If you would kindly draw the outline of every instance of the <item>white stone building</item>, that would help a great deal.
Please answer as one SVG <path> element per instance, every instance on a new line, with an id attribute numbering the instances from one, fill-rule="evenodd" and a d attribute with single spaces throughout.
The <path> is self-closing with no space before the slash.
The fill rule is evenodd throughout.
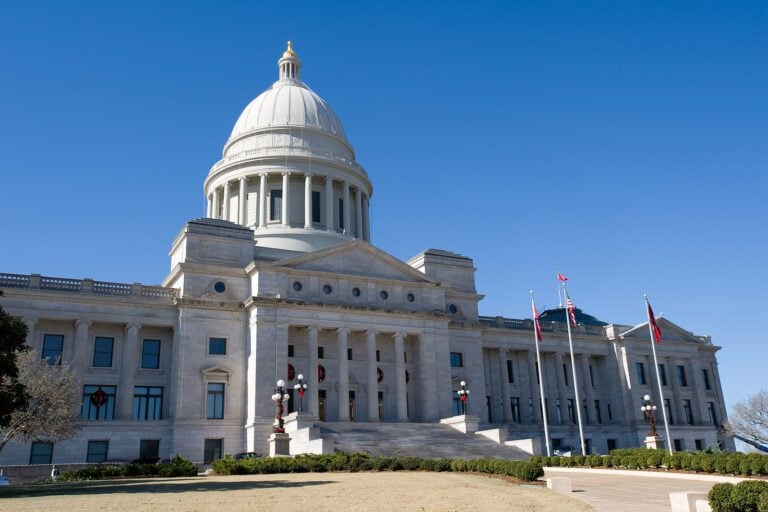
<path id="1" fill-rule="evenodd" d="M 0 455 L 0 464 L 84 462 L 180 454 L 197 462 L 240 451 L 266 452 L 276 407 L 271 400 L 277 378 L 285 379 L 291 388 L 298 372 L 307 375 L 308 392 L 303 407 L 324 422 L 432 422 L 457 414 L 459 381 L 465 380 L 472 392 L 468 412 L 507 431 L 509 439 L 543 439 L 531 320 L 479 316 L 473 260 L 444 250 L 426 250 L 404 263 L 370 244 L 369 211 L 373 188 L 333 110 L 300 79 L 301 63 L 290 46 L 279 61 L 279 80 L 246 107 L 203 185 L 208 204 L 206 218 L 189 221 L 172 243 L 170 272 L 160 287 L 29 275 L 0 274 L 4 309 L 26 321 L 29 343 L 53 363 L 70 362 L 83 377 L 82 430 L 76 438 L 53 445 L 42 442 L 8 445 Z M 658 402 L 647 327 L 606 324 L 580 312 L 574 343 L 585 435 L 591 452 L 641 445 L 648 430 L 640 411 L 641 396 L 649 393 Z M 661 318 L 664 340 L 657 348 L 673 440 L 679 449 L 701 448 L 722 442 L 720 424 L 727 417 L 715 355 L 718 349 L 707 336 L 697 336 Z M 578 445 L 574 390 L 563 309 L 543 313 L 544 340 L 540 345 L 553 444 Z"/>

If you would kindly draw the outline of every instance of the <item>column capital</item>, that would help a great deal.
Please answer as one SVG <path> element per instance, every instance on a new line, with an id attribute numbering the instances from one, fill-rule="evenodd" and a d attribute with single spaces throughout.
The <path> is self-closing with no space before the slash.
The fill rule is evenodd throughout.
<path id="1" fill-rule="evenodd" d="M 24 316 L 26 317 L 22 317 L 22 320 L 27 326 L 29 330 L 31 324 L 32 327 L 36 326 L 39 320 L 37 317 L 29 316 Z"/>
<path id="2" fill-rule="evenodd" d="M 365 332 L 367 337 L 368 336 L 375 336 L 379 334 L 379 331 L 378 331 L 374 329 L 367 329 Z"/>
<path id="3" fill-rule="evenodd" d="M 247 181 L 248 177 L 247 176 L 243 176 L 239 178 L 239 181 L 243 182 Z"/>
<path id="4" fill-rule="evenodd" d="M 281 175 L 284 176 L 290 176 L 292 175 L 292 171 L 281 171 Z"/>
<path id="5" fill-rule="evenodd" d="M 346 334 L 348 335 L 351 331 L 351 329 L 347 327 L 341 327 L 336 329 L 336 332 L 340 334 Z"/>
<path id="6" fill-rule="evenodd" d="M 319 326 L 315 325 L 307 325 L 306 328 L 307 332 L 313 332 L 317 333 L 319 330 Z"/>
<path id="7" fill-rule="evenodd" d="M 315 174 L 311 171 L 305 171 L 304 174 L 305 178 L 312 178 L 314 175 Z"/>
<path id="8" fill-rule="evenodd" d="M 404 339 L 409 334 L 403 331 L 397 331 L 394 333 L 394 337 Z"/>
<path id="9" fill-rule="evenodd" d="M 92 320 L 84 319 L 76 319 L 74 323 L 75 327 L 78 328 L 82 326 L 89 327 L 91 326 L 93 322 Z"/>
<path id="10" fill-rule="evenodd" d="M 127 332 L 133 330 L 137 331 L 143 326 L 139 323 L 135 322 L 130 322 L 125 325 L 125 331 Z"/>

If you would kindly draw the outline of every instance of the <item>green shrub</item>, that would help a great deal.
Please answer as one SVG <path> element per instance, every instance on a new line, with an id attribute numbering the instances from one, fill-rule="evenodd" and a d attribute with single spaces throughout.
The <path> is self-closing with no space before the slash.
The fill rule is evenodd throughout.
<path id="1" fill-rule="evenodd" d="M 175 477 L 196 476 L 198 472 L 198 469 L 196 465 L 190 461 L 179 456 L 178 455 L 167 464 L 157 465 L 152 466 L 158 469 L 159 475 L 163 477 Z"/>
<path id="2" fill-rule="evenodd" d="M 729 483 L 718 483 L 711 488 L 708 494 L 708 500 L 713 512 L 737 512 L 732 501 L 732 492 L 735 486 Z"/>
<path id="3" fill-rule="evenodd" d="M 758 512 L 768 512 L 768 493 L 763 493 L 760 498 L 758 502 L 758 507 L 757 505 Z"/>
<path id="4" fill-rule="evenodd" d="M 755 480 L 745 480 L 737 484 L 732 491 L 731 498 L 736 511 L 743 512 L 758 512 L 758 503 L 763 494 L 768 494 L 768 482 Z"/>

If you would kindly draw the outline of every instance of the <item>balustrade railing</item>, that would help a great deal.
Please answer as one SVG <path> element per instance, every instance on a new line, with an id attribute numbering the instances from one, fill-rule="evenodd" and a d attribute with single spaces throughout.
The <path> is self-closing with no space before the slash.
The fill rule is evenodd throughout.
<path id="1" fill-rule="evenodd" d="M 89 279 L 72 279 L 56 277 L 43 276 L 36 274 L 28 275 L 0 273 L 0 288 L 22 288 L 58 292 L 94 294 L 112 296 L 136 296 L 149 299 L 160 300 L 174 300 L 177 295 L 177 290 L 173 288 L 167 288 L 159 286 L 147 286 L 139 284 L 134 284 L 96 281 Z"/>

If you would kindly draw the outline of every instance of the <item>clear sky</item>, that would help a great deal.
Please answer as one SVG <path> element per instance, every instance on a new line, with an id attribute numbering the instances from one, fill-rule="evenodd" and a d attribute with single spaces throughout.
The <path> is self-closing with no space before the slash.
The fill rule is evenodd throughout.
<path id="1" fill-rule="evenodd" d="M 647 291 L 657 312 L 694 333 L 713 335 L 729 405 L 768 385 L 768 297 L 765 280 L 768 240 L 768 3 L 760 1 L 453 2 L 304 2 L 298 1 L 4 2 L 0 5 L 0 182 L 2 221 L 0 272 L 158 284 L 169 270 L 168 249 L 186 220 L 204 215 L 203 179 L 220 152 L 242 108 L 277 78 L 276 62 L 290 38 L 303 62 L 302 78 L 334 107 L 373 183 L 372 243 L 403 260 L 431 246 L 474 257 L 482 314 L 529 317 L 529 289 L 536 290 L 540 309 L 557 305 L 554 268 L 570 277 L 570 292 L 577 306 L 605 321 L 626 324 L 644 322 L 643 293 Z"/>

